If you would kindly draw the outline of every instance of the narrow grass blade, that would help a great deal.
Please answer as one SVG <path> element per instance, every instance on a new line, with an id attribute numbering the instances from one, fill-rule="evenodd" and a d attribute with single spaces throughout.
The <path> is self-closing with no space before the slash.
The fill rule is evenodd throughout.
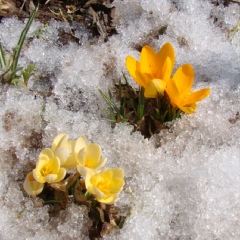
<path id="1" fill-rule="evenodd" d="M 6 62 L 5 58 L 1 44 L 0 42 L 0 67 L 5 70 L 6 68 Z"/>
<path id="2" fill-rule="evenodd" d="M 38 10 L 38 6 L 37 6 L 30 16 L 26 25 L 22 32 L 18 42 L 16 50 L 14 51 L 13 58 L 13 63 L 11 67 L 11 73 L 12 71 L 10 78 L 10 82 L 12 78 L 13 78 L 17 68 L 20 52 L 21 52 L 23 44 L 26 38 L 26 36 L 33 21 L 35 17 Z"/>
<path id="3" fill-rule="evenodd" d="M 120 110 L 119 109 L 115 104 L 115 103 L 110 100 L 112 99 L 109 99 L 99 88 L 99 91 L 101 95 L 105 101 L 109 106 L 112 110 L 112 112 L 115 116 L 116 120 L 119 116 L 121 120 L 125 121 L 125 119 L 122 115 Z"/>
<path id="4" fill-rule="evenodd" d="M 118 110 L 116 106 L 103 92 L 99 89 L 99 91 L 101 95 L 105 101 L 112 109 L 117 111 L 118 113 Z"/>

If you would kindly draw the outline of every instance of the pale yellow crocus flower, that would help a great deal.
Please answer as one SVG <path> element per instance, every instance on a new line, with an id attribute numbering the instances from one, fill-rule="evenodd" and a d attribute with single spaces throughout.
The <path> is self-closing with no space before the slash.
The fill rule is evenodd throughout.
<path id="1" fill-rule="evenodd" d="M 87 140 L 84 136 L 80 136 L 77 140 L 69 140 L 69 135 L 65 133 L 61 133 L 57 135 L 57 137 L 53 140 L 52 144 L 52 148 L 51 148 L 54 154 L 54 155 L 58 157 L 61 163 L 61 167 L 63 167 L 67 169 L 75 168 L 77 164 L 77 156 L 80 150 L 89 144 Z"/>
<path id="2" fill-rule="evenodd" d="M 61 167 L 59 158 L 55 156 L 51 149 L 47 148 L 46 148 L 40 153 L 38 161 L 36 163 L 36 167 L 33 171 L 33 176 L 36 181 L 42 183 L 46 183 L 44 182 L 51 183 L 59 182 L 65 177 L 66 173 L 66 169 Z"/>
<path id="3" fill-rule="evenodd" d="M 101 168 L 106 164 L 107 160 L 106 158 L 102 158 L 101 156 L 102 152 L 101 148 L 98 144 L 94 143 L 91 143 L 79 151 L 78 155 L 77 156 L 77 169 L 80 174 L 85 177 L 88 172 L 90 172 L 94 173 L 98 172 L 100 168 Z"/>
<path id="4" fill-rule="evenodd" d="M 123 169 L 119 168 L 114 168 L 112 169 L 107 169 L 95 174 L 89 172 L 86 176 L 85 183 L 87 191 L 93 195 L 96 199 L 98 201 L 103 203 L 110 204 L 114 203 L 118 198 L 118 195 L 121 191 L 125 183 L 124 180 L 124 173 Z"/>

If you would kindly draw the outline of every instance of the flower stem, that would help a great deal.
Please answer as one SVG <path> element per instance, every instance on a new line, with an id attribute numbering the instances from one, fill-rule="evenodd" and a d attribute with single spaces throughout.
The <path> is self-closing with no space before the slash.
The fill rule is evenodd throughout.
<path id="1" fill-rule="evenodd" d="M 92 194 L 90 192 L 86 191 L 84 195 L 85 195 L 86 199 L 87 198 Z"/>
<path id="2" fill-rule="evenodd" d="M 144 90 L 141 86 L 140 92 L 139 90 L 139 94 L 138 105 L 139 103 L 138 108 L 138 115 L 137 120 L 141 120 L 144 114 L 145 108 L 145 99 L 144 94 Z"/>

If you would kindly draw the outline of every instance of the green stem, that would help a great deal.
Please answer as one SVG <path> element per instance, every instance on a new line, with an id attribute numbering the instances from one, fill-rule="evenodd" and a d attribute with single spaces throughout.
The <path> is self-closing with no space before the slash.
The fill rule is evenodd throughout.
<path id="1" fill-rule="evenodd" d="M 47 200 L 49 201 L 44 201 L 44 205 L 56 203 L 60 203 L 63 201 L 57 200 Z"/>
<path id="2" fill-rule="evenodd" d="M 86 191 L 84 195 L 85 195 L 86 199 L 87 198 L 92 194 L 90 192 Z"/>
<path id="3" fill-rule="evenodd" d="M 144 114 L 145 108 L 145 101 L 144 92 L 144 88 L 141 87 L 141 88 L 139 92 L 139 98 L 138 113 L 138 119 L 136 120 L 141 120 Z"/>

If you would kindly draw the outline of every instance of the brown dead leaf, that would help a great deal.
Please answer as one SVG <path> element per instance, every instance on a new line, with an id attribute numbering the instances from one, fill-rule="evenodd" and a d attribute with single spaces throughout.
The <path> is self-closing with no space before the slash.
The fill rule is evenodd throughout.
<path id="1" fill-rule="evenodd" d="M 79 178 L 80 176 L 81 175 L 77 174 L 70 173 L 68 178 L 66 180 L 66 188 L 69 192 L 70 188 L 74 187 L 74 186 Z"/>
<path id="2" fill-rule="evenodd" d="M 64 182 L 60 182 L 56 183 L 51 183 L 50 186 L 52 188 L 59 191 L 66 192 L 67 190 L 66 191 L 66 186 Z"/>
<path id="3" fill-rule="evenodd" d="M 54 195 L 54 199 L 56 202 L 54 204 L 54 213 L 59 213 L 59 211 L 66 209 L 67 205 L 69 202 L 69 198 L 67 192 L 56 190 L 55 189 Z"/>
<path id="4" fill-rule="evenodd" d="M 158 133 L 163 129 L 165 129 L 165 126 L 159 121 L 155 119 L 150 115 L 144 115 L 142 119 L 135 124 L 134 125 L 136 129 L 136 130 L 140 131 L 145 138 L 149 138 L 154 134 Z"/>
<path id="5" fill-rule="evenodd" d="M 113 230 L 114 226 L 112 224 L 105 222 L 104 223 L 102 226 L 102 229 L 100 233 L 100 236 L 103 237 L 108 234 Z"/>
<path id="6" fill-rule="evenodd" d="M 79 204 L 87 204 L 87 200 L 84 194 L 83 193 L 84 188 L 83 187 L 81 182 L 80 180 L 78 181 L 77 182 L 74 187 L 74 193 L 73 191 L 74 201 L 77 202 Z"/>
<path id="7" fill-rule="evenodd" d="M 13 12 L 17 11 L 16 5 L 14 0 L 0 0 L 0 11 L 4 11 L 10 13 L 8 12 Z"/>

